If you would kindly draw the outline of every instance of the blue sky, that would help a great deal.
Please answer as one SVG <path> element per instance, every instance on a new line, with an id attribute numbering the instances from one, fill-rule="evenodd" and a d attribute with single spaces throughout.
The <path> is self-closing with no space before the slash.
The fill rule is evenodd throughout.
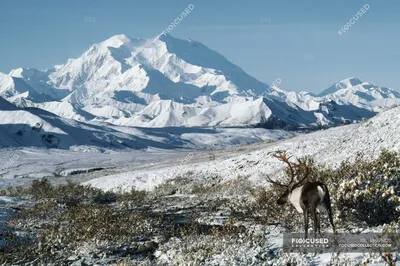
<path id="1" fill-rule="evenodd" d="M 65 62 L 68 58 L 77 57 L 94 43 L 102 41 L 114 35 L 122 33 L 132 37 L 153 37 L 162 32 L 189 4 L 193 4 L 195 8 L 170 34 L 176 37 L 194 39 L 219 52 L 253 76 L 269 84 L 279 77 L 282 81 L 280 87 L 287 90 L 320 92 L 335 82 L 352 76 L 384 86 L 400 89 L 400 17 L 398 13 L 400 9 L 400 1 L 392 0 L 357 1 L 359 0 L 317 1 L 296 0 L 288 1 L 231 1 L 223 0 L 185 1 L 181 0 L 169 1 L 160 0 L 156 1 L 119 1 L 87 0 L 83 1 L 27 0 L 0 0 L 0 72 L 8 73 L 11 69 L 19 67 L 30 67 L 45 69 Z M 370 9 L 350 27 L 341 37 L 338 32 L 366 3 Z"/>

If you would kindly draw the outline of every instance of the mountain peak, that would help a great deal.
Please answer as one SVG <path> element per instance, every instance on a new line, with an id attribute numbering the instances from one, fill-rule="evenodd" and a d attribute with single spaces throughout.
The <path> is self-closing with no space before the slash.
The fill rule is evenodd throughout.
<path id="1" fill-rule="evenodd" d="M 19 78 L 36 79 L 45 80 L 47 79 L 46 76 L 45 72 L 39 70 L 34 68 L 18 68 L 10 71 L 8 75 L 12 77 Z"/>
<path id="2" fill-rule="evenodd" d="M 359 79 L 355 77 L 352 77 L 345 79 L 337 83 L 340 84 L 344 84 L 348 85 L 353 86 L 359 85 L 363 83 L 364 82 Z M 350 86 L 345 86 L 348 87 Z"/>
<path id="3" fill-rule="evenodd" d="M 24 72 L 24 68 L 16 68 L 18 69 L 14 69 L 9 72 L 9 75 L 13 77 L 22 77 L 22 73 Z"/>
<path id="4" fill-rule="evenodd" d="M 175 38 L 171 35 L 167 33 L 163 34 L 161 34 L 157 36 L 158 39 L 164 42 L 166 42 L 171 41 L 177 39 Z"/>
<path id="5" fill-rule="evenodd" d="M 177 126 L 225 126 L 264 125 L 269 127 L 300 126 L 312 126 L 324 123 L 335 123 L 344 117 L 352 120 L 369 116 L 371 112 L 359 113 L 357 108 L 372 110 L 400 102 L 400 93 L 365 82 L 353 77 L 337 82 L 321 95 L 327 94 L 322 99 L 306 92 L 288 92 L 275 86 L 270 86 L 254 78 L 216 51 L 197 41 L 190 39 L 180 39 L 168 34 L 161 34 L 152 38 L 131 38 L 123 34 L 119 34 L 101 42 L 94 44 L 78 58 L 70 59 L 64 64 L 45 72 L 30 68 L 21 68 L 13 70 L 9 75 L 0 75 L 0 95 L 20 106 L 38 106 L 67 118 L 102 121 L 118 125 L 152 127 Z M 335 101 L 337 106 L 325 108 L 322 115 L 318 110 L 321 102 Z M 283 122 L 275 124 L 275 118 Z M 82 111 L 91 114 L 82 116 Z M 336 119 L 332 111 L 339 115 Z"/>
<path id="6" fill-rule="evenodd" d="M 351 87 L 363 84 L 364 82 L 359 79 L 355 77 L 351 77 L 346 79 L 345 79 L 338 82 L 334 84 L 327 89 L 320 93 L 318 96 L 325 96 L 329 94 L 331 94 L 343 89 L 351 88 Z"/>
<path id="7" fill-rule="evenodd" d="M 101 44 L 107 47 L 113 47 L 117 48 L 131 43 L 132 41 L 133 40 L 124 34 L 120 34 L 118 35 L 112 36 L 112 37 L 102 42 Z"/>
<path id="8" fill-rule="evenodd" d="M 190 38 L 187 38 L 183 39 L 177 38 L 167 33 L 163 34 L 161 34 L 157 36 L 157 39 L 163 42 L 171 45 L 178 44 L 182 46 L 182 44 L 195 43 L 199 43 Z"/>

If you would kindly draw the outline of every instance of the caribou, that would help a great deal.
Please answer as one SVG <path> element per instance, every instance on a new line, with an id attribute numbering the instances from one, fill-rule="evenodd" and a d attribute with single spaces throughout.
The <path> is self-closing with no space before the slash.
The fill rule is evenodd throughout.
<path id="1" fill-rule="evenodd" d="M 312 216 L 314 223 L 314 235 L 316 238 L 317 230 L 320 235 L 320 219 L 319 215 L 321 209 L 325 208 L 328 214 L 329 220 L 334 232 L 336 232 L 333 221 L 331 203 L 329 192 L 327 186 L 321 182 L 305 182 L 302 186 L 301 184 L 309 177 L 310 171 L 310 165 L 308 164 L 306 159 L 297 158 L 297 163 L 291 163 L 286 151 L 278 151 L 270 155 L 276 158 L 287 164 L 290 180 L 287 185 L 271 179 L 267 174 L 267 181 L 284 189 L 284 191 L 277 201 L 277 205 L 283 205 L 289 201 L 294 206 L 298 213 L 302 213 L 304 217 L 304 222 L 305 238 L 308 237 L 309 216 Z M 301 175 L 299 174 L 304 173 L 302 177 L 298 180 L 296 180 L 296 175 Z"/>

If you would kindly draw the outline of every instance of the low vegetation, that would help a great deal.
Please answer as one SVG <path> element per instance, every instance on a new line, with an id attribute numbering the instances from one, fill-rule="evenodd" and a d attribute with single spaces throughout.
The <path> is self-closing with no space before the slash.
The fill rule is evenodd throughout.
<path id="1" fill-rule="evenodd" d="M 99 247 L 106 245 L 117 246 L 130 241 L 135 238 L 145 238 L 152 227 L 159 226 L 161 220 L 140 212 L 128 211 L 130 207 L 136 205 L 146 196 L 145 192 L 133 190 L 129 192 L 104 192 L 98 189 L 70 182 L 62 185 L 55 186 L 45 179 L 33 181 L 29 188 L 10 188 L 1 192 L 2 195 L 13 196 L 28 200 L 33 203 L 21 209 L 4 225 L 2 234 L 4 242 L 1 248 L 0 262 L 7 264 L 18 260 L 20 264 L 35 261 L 46 263 L 60 261 L 74 255 L 75 251 L 85 243 L 99 241 Z M 103 252 L 114 252 L 106 249 Z M 20 232 L 24 232 L 21 236 Z"/>
<path id="2" fill-rule="evenodd" d="M 266 188 L 252 186 L 245 175 L 225 182 L 218 176 L 208 178 L 195 176 L 191 171 L 159 185 L 153 192 L 131 190 L 127 191 L 108 192 L 71 182 L 55 186 L 45 179 L 35 181 L 28 187 L 16 187 L 3 190 L 0 194 L 26 199 L 27 203 L 5 222 L 1 233 L 0 264 L 69 264 L 76 261 L 88 264 L 143 265 L 212 265 L 218 263 L 230 264 L 234 261 L 241 265 L 271 262 L 288 265 L 307 262 L 307 257 L 294 258 L 284 254 L 278 249 L 270 248 L 271 225 L 286 230 L 302 231 L 302 217 L 289 205 L 282 207 L 276 205 L 276 200 L 282 191 L 282 187 L 274 186 Z M 351 160 L 343 162 L 335 169 L 317 164 L 310 158 L 305 158 L 311 167 L 309 181 L 322 181 L 329 187 L 334 209 L 336 226 L 343 231 L 360 227 L 366 228 L 379 226 L 388 232 L 399 232 L 400 204 L 400 154 L 383 150 L 379 158 L 369 159 L 360 154 Z M 295 175 L 301 175 L 302 168 L 298 168 Z M 326 222 L 321 228 L 329 228 Z M 290 175 L 288 171 L 282 181 Z M 324 216 L 321 221 L 328 222 Z"/>
<path id="3" fill-rule="evenodd" d="M 305 181 L 320 181 L 326 184 L 329 188 L 336 216 L 336 222 L 342 225 L 357 224 L 363 224 L 367 226 L 377 226 L 389 224 L 398 221 L 400 217 L 400 155 L 399 153 L 382 150 L 381 155 L 376 159 L 371 159 L 359 154 L 354 158 L 343 162 L 335 169 L 329 168 L 323 165 L 316 164 L 308 157 L 311 168 L 311 172 L 310 177 Z M 251 190 L 255 200 L 252 205 L 252 210 L 260 215 L 270 216 L 272 220 L 284 221 L 286 214 L 283 217 L 281 208 L 277 208 L 275 201 L 282 192 L 283 188 L 274 185 L 265 190 L 258 188 Z M 293 213 L 288 210 L 287 216 L 291 217 Z M 288 179 L 288 173 L 283 179 Z M 301 167 L 298 171 L 304 171 Z M 288 222 L 287 226 L 291 226 Z"/>

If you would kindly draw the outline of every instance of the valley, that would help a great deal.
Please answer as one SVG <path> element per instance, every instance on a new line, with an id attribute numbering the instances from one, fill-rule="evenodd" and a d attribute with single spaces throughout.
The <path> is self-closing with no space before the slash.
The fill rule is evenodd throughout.
<path id="1" fill-rule="evenodd" d="M 379 232 L 397 230 L 400 210 L 398 196 L 398 176 L 400 144 L 400 91 L 353 77 L 338 81 L 317 95 L 309 92 L 286 91 L 279 88 L 281 78 L 268 85 L 254 78 L 219 53 L 192 39 L 179 39 L 167 34 L 150 39 L 134 38 L 121 34 L 92 45 L 78 57 L 47 69 L 19 68 L 0 74 L 0 159 L 3 163 L 0 172 L 0 221 L 4 222 L 0 236 L 0 250 L 7 250 L 0 257 L 0 262 L 22 264 L 40 263 L 82 265 L 230 265 L 339 265 L 384 264 L 393 255 L 375 253 L 329 254 L 291 254 L 283 251 L 282 235 L 289 230 L 300 231 L 301 217 L 289 206 L 282 208 L 276 205 L 277 191 L 265 176 L 284 181 L 288 172 L 283 163 L 270 155 L 277 151 L 286 151 L 294 158 L 308 158 L 312 163 L 312 179 L 325 181 L 332 195 L 336 221 L 340 233 Z M 366 204 L 371 207 L 379 222 L 364 211 Z M 332 233 L 325 222 L 324 232 Z"/>
<path id="2" fill-rule="evenodd" d="M 235 261 L 243 265 L 250 263 L 296 263 L 303 265 L 315 263 L 327 265 L 333 260 L 339 264 L 347 262 L 356 264 L 368 261 L 380 265 L 384 265 L 382 257 L 378 254 L 353 253 L 349 254 L 287 254 L 282 251 L 282 233 L 289 227 L 299 231 L 301 217 L 288 206 L 285 212 L 276 218 L 274 208 L 270 201 L 275 202 L 275 196 L 264 193 L 270 189 L 265 174 L 277 179 L 282 178 L 284 165 L 269 155 L 271 151 L 284 150 L 297 157 L 310 156 L 319 164 L 335 169 L 348 159 L 350 164 L 360 152 L 367 158 L 378 158 L 384 149 L 394 152 L 400 152 L 400 139 L 396 138 L 399 126 L 399 106 L 381 113 L 368 121 L 295 136 L 220 149 L 197 150 L 193 149 L 159 149 L 120 151 L 110 150 L 102 153 L 90 151 L 82 152 L 53 149 L 23 149 L 18 151 L 14 149 L 2 150 L 1 157 L 8 158 L 17 151 L 19 156 L 9 170 L 14 173 L 24 173 L 24 178 L 7 178 L 8 186 L 24 185 L 23 189 L 5 189 L 7 197 L 0 197 L 1 212 L 0 217 L 11 214 L 14 207 L 23 211 L 16 216 L 28 229 L 33 223 L 43 236 L 56 243 L 58 238 L 65 240 L 59 248 L 64 251 L 50 254 L 43 258 L 61 263 L 117 265 L 128 258 L 139 265 L 154 263 L 158 265 L 189 263 L 200 260 L 207 266 Z M 341 232 L 379 232 L 392 228 L 388 225 L 373 226 L 358 222 L 342 221 L 335 208 L 335 220 Z M 46 211 L 46 220 L 38 220 L 30 202 L 21 202 L 14 196 L 25 197 L 24 188 L 40 198 L 36 204 Z M 60 220 L 71 216 L 58 216 L 58 205 L 51 204 L 54 200 L 70 204 L 78 199 L 82 200 L 77 206 L 64 209 L 77 220 Z M 30 181 L 35 179 L 35 173 L 47 178 L 53 186 L 48 195 L 36 189 L 50 189 L 42 179 L 32 189 Z M 72 224 L 65 233 L 57 227 L 58 222 Z M 86 199 L 94 190 L 104 194 L 100 198 Z M 354 178 L 345 176 L 343 182 L 353 182 Z M 324 221 L 322 230 L 331 232 Z M 91 203 L 86 200 L 101 200 L 101 203 Z M 75 234 L 79 239 L 86 238 L 84 242 L 74 240 Z M 58 229 L 56 235 L 51 229 L 53 225 Z M 46 242 L 57 250 L 57 245 Z M 116 203 L 111 196 L 117 195 Z M 50 194 L 55 189 L 55 195 Z"/>

